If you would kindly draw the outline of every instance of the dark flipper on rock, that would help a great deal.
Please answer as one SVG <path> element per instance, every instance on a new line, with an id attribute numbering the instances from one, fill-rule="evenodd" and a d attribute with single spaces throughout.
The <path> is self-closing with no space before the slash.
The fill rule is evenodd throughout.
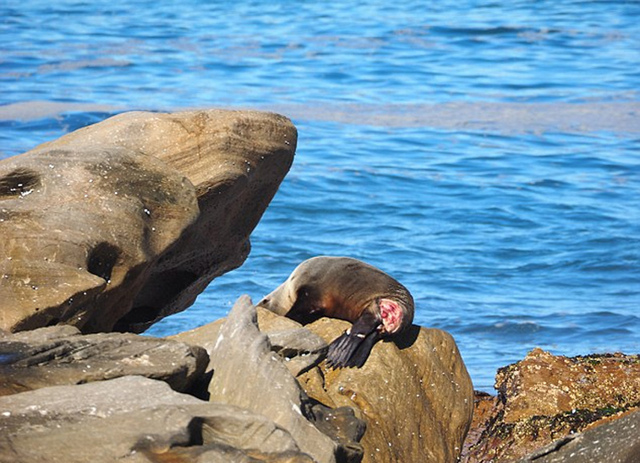
<path id="1" fill-rule="evenodd" d="M 381 338 L 378 328 L 382 322 L 366 311 L 353 325 L 350 329 L 334 340 L 329 346 L 327 357 L 327 362 L 330 368 L 358 367 L 359 368 L 363 366 L 369 355 L 373 346 Z"/>

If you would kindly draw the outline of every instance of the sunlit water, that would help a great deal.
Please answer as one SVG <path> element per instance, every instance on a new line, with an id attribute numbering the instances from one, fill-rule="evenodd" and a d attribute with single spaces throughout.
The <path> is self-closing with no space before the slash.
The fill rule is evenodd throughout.
<path id="1" fill-rule="evenodd" d="M 199 107 L 238 107 L 274 110 L 291 117 L 300 131 L 295 163 L 252 237 L 253 251 L 244 266 L 214 281 L 193 307 L 152 327 L 150 335 L 174 334 L 224 316 L 237 296 L 247 293 L 257 300 L 280 283 L 300 261 L 317 254 L 348 255 L 371 262 L 403 282 L 416 297 L 418 324 L 445 329 L 454 335 L 477 388 L 489 390 L 497 368 L 521 358 L 535 345 L 565 355 L 610 351 L 638 352 L 640 345 L 640 47 L 640 2 L 496 2 L 385 2 L 208 2 L 56 2 L 8 0 L 0 5 L 0 157 L 8 157 L 118 112 L 132 109 L 171 110 Z"/>

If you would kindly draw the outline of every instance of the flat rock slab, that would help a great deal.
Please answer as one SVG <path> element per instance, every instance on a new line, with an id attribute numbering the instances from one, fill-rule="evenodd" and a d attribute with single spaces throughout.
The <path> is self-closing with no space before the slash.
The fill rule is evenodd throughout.
<path id="1" fill-rule="evenodd" d="M 205 402 L 171 390 L 166 383 L 140 377 L 125 377 L 116 379 L 74 386 L 56 386 L 0 398 L 0 463 L 24 463 L 38 461 L 73 463 L 99 462 L 170 462 L 178 461 L 219 462 L 252 462 L 259 461 L 312 463 L 312 458 L 300 452 L 290 435 L 265 417 L 229 405 Z"/>
<path id="2" fill-rule="evenodd" d="M 118 331 L 142 332 L 157 320 L 188 307 L 213 278 L 241 265 L 250 251 L 249 237 L 293 162 L 298 132 L 287 118 L 274 114 L 251 111 L 207 110 L 171 114 L 136 112 L 121 114 L 39 146 L 29 152 L 0 161 L 0 302 L 0 329 L 14 332 L 62 323 L 78 326 L 83 332 Z"/>
<path id="3" fill-rule="evenodd" d="M 178 342 L 130 334 L 110 333 L 82 335 L 77 328 L 70 326 L 56 326 L 8 335 L 0 336 L 0 396 L 56 385 L 71 385 L 106 380 L 131 375 L 138 375 L 165 381 L 176 391 L 188 391 L 202 376 L 208 363 L 208 355 L 204 349 Z"/>

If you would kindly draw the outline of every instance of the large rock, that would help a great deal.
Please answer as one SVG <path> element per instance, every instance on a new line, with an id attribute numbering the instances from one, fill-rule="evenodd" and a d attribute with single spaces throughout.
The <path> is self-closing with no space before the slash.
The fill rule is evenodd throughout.
<path id="1" fill-rule="evenodd" d="M 204 371 L 208 363 L 208 355 L 203 348 L 173 341 L 130 334 L 108 333 L 81 335 L 77 328 L 70 326 L 54 326 L 0 336 L 0 396 L 56 385 L 72 385 L 104 380 L 130 375 L 138 375 L 165 381 L 176 391 L 189 392 L 202 381 Z"/>
<path id="2" fill-rule="evenodd" d="M 366 421 L 366 431 L 361 441 L 364 462 L 455 462 L 473 414 L 473 391 L 471 381 L 452 337 L 439 330 L 414 327 L 396 342 L 381 342 L 375 345 L 369 358 L 362 369 L 329 370 L 321 362 L 327 344 L 350 325 L 340 320 L 325 318 L 303 328 L 292 320 L 258 308 L 258 323 L 261 334 L 255 330 L 251 306 L 244 302 L 243 322 L 234 321 L 223 331 L 226 322 L 218 321 L 172 338 L 208 348 L 215 371 L 212 386 L 217 397 L 233 396 L 234 404 L 250 404 L 268 409 L 267 403 L 273 401 L 277 408 L 268 412 L 272 414 L 285 412 L 298 397 L 302 397 L 302 403 L 323 404 L 313 410 L 315 426 L 321 428 L 322 423 L 334 423 L 334 429 L 322 431 L 347 447 L 352 446 L 357 424 L 351 416 L 345 416 L 342 410 L 355 410 L 356 417 Z M 232 361 L 227 361 L 225 379 L 215 383 L 219 370 L 214 366 L 232 352 L 235 358 L 246 358 L 241 363 L 250 367 L 246 371 Z M 281 367 L 268 368 L 275 360 L 286 365 L 297 379 L 304 392 L 291 382 Z M 285 387 L 289 390 L 274 399 L 269 389 L 275 385 L 279 389 Z M 218 343 L 229 343 L 222 352 L 214 347 Z M 331 416 L 322 415 L 328 409 Z M 341 434 L 340 429 L 349 431 Z"/>
<path id="3" fill-rule="evenodd" d="M 301 376 L 299 380 L 309 396 L 331 407 L 353 407 L 358 416 L 367 422 L 367 430 L 361 442 L 364 448 L 363 463 L 416 462 L 455 462 L 460 454 L 464 439 L 472 419 L 473 405 L 473 390 L 472 383 L 454 340 L 449 334 L 440 330 L 422 328 L 415 325 L 393 342 L 380 342 L 375 345 L 365 365 L 359 369 L 329 370 L 324 363 Z M 338 320 L 323 318 L 306 327 L 329 342 L 341 334 L 351 324 Z"/>
<path id="4" fill-rule="evenodd" d="M 245 462 L 312 463 L 313 459 L 300 451 L 289 433 L 262 416 L 229 405 L 209 403 L 171 390 L 165 383 L 145 378 L 129 377 L 74 386 L 55 386 L 0 398 L 0 463 L 28 463 L 39 461 L 67 463 L 106 462 L 195 462 L 208 463 Z"/>
<path id="5" fill-rule="evenodd" d="M 478 401 L 478 419 L 466 443 L 466 450 L 463 461 L 468 463 L 485 462 L 505 462 L 520 458 L 557 440 L 616 419 L 626 412 L 640 406 L 640 357 L 636 355 L 607 354 L 571 357 L 555 356 L 540 349 L 534 349 L 521 361 L 499 370 L 496 379 L 497 397 L 481 397 Z"/>
<path id="6" fill-rule="evenodd" d="M 69 134 L 26 153 L 0 162 L 0 289 L 0 330 L 19 331 L 60 323 L 74 324 L 84 332 L 120 330 L 140 332 L 159 319 L 188 307 L 212 279 L 240 265 L 249 253 L 249 237 L 292 163 L 296 145 L 296 129 L 288 119 L 278 115 L 258 112 L 209 110 L 169 114 L 133 112 L 119 115 Z"/>

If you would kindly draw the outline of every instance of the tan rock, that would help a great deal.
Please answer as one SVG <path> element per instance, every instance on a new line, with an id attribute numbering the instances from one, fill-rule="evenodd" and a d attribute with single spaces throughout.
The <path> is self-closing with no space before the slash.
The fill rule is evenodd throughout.
<path id="1" fill-rule="evenodd" d="M 496 379 L 497 388 L 501 395 L 507 397 L 504 409 L 504 422 L 511 423 L 536 415 L 552 416 L 557 414 L 574 410 L 595 410 L 605 407 L 621 407 L 631 403 L 640 403 L 640 361 L 638 356 L 626 356 L 622 354 L 598 355 L 573 357 L 557 356 L 536 347 L 522 361 L 499 370 Z"/>
<path id="2" fill-rule="evenodd" d="M 443 331 L 414 326 L 395 342 L 380 342 L 375 345 L 368 360 L 361 369 L 328 370 L 324 364 L 300 377 L 300 382 L 308 395 L 332 407 L 347 406 L 355 408 L 358 416 L 367 422 L 367 430 L 361 442 L 364 448 L 363 463 L 418 462 L 455 462 L 459 455 L 471 418 L 473 407 L 473 390 L 471 381 L 453 338 Z M 329 342 L 342 333 L 351 324 L 338 320 L 324 318 L 306 326 Z"/>
<path id="3" fill-rule="evenodd" d="M 471 463 L 482 462 L 505 462 L 520 458 L 556 440 L 619 418 L 640 405 L 640 359 L 638 355 L 610 354 L 570 357 L 556 356 L 539 349 L 534 349 L 521 361 L 499 370 L 496 377 L 497 399 L 486 398 L 477 403 L 484 419 L 470 433 L 465 446 L 467 450 L 462 461 Z"/>
<path id="4" fill-rule="evenodd" d="M 296 130 L 289 120 L 281 116 L 260 112 L 211 110 L 168 114 L 134 112 L 119 115 L 42 145 L 29 152 L 0 162 L 0 282 L 0 330 L 17 331 L 59 323 L 73 324 L 85 332 L 120 330 L 142 331 L 158 319 L 187 308 L 212 279 L 242 264 L 250 249 L 249 237 L 292 163 L 296 145 Z"/>

